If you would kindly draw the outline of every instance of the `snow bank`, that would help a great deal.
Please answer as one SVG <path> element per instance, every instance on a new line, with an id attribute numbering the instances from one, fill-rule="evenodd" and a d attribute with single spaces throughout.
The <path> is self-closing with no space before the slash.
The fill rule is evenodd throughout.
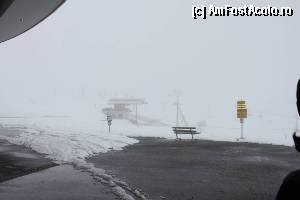
<path id="1" fill-rule="evenodd" d="M 108 133 L 95 127 L 84 128 L 79 126 L 77 120 L 58 118 L 50 120 L 48 118 L 38 119 L 28 118 L 30 119 L 15 119 L 5 125 L 16 127 L 16 124 L 22 124 L 22 126 L 18 125 L 19 129 L 23 126 L 28 128 L 24 128 L 19 135 L 10 136 L 6 135 L 0 135 L 0 139 L 5 139 L 12 143 L 19 145 L 23 145 L 32 149 L 40 153 L 46 154 L 46 156 L 59 164 L 67 163 L 73 165 L 77 168 L 88 172 L 98 181 L 111 187 L 112 192 L 121 199 L 126 200 L 134 200 L 134 195 L 142 199 L 147 199 L 139 190 L 130 188 L 127 184 L 113 177 L 105 172 L 105 170 L 94 167 L 94 165 L 86 162 L 86 158 L 99 153 L 104 153 L 113 150 L 120 150 L 127 145 L 135 143 L 139 141 L 117 133 Z"/>
<path id="2" fill-rule="evenodd" d="M 135 143 L 138 141 L 124 136 L 113 134 L 106 134 L 75 131 L 43 129 L 25 129 L 19 136 L 10 138 L 5 137 L 11 142 L 15 144 L 22 145 L 26 146 L 36 151 L 47 155 L 48 158 L 54 160 L 58 163 L 71 163 L 77 160 L 82 160 L 88 157 L 98 153 L 104 153 L 110 150 L 121 150 L 124 146 Z"/>

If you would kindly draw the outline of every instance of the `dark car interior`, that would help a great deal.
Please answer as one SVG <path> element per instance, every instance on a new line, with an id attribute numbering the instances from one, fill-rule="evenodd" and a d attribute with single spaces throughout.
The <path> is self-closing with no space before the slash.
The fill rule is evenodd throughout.
<path id="1" fill-rule="evenodd" d="M 21 0 L 1 0 L 0 3 L 0 42 L 6 41 L 19 35 L 30 29 L 42 21 L 46 18 L 51 14 L 65 2 L 65 0 L 25 0 L 27 1 Z"/>

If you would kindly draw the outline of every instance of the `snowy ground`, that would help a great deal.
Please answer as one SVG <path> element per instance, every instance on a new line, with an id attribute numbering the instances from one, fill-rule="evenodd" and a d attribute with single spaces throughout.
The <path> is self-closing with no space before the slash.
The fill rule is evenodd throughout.
<path id="1" fill-rule="evenodd" d="M 95 117 L 51 117 L 46 117 L 8 118 L 1 118 L 0 122 L 2 126 L 11 127 L 19 127 L 23 131 L 18 135 L 0 135 L 0 139 L 5 139 L 12 143 L 20 145 L 24 145 L 40 153 L 46 154 L 49 158 L 60 164 L 71 164 L 80 169 L 89 172 L 96 180 L 109 185 L 114 193 L 122 199 L 134 199 L 130 194 L 144 198 L 142 194 L 137 190 L 131 189 L 129 185 L 106 173 L 105 170 L 97 168 L 92 164 L 87 162 L 86 158 L 100 153 L 104 153 L 113 150 L 120 150 L 124 147 L 138 142 L 137 140 L 130 137 L 138 136 L 147 137 L 160 137 L 174 139 L 175 135 L 172 132 L 171 125 L 162 127 L 140 126 L 135 126 L 124 120 L 113 120 L 112 125 L 112 132 L 108 134 L 107 122 Z M 277 119 L 251 118 L 246 120 L 245 127 L 245 141 L 263 143 L 280 144 L 289 146 L 293 145 L 291 136 L 295 126 L 294 121 L 281 121 Z M 206 126 L 201 128 L 201 135 L 197 135 L 196 138 L 213 140 L 236 141 L 240 134 L 240 128 L 239 123 L 236 119 L 225 121 L 218 119 L 211 119 L 206 121 Z M 190 136 L 181 136 L 184 138 L 190 138 Z M 129 195 L 126 191 L 130 191 Z"/>
<path id="2" fill-rule="evenodd" d="M 94 154 L 106 152 L 113 149 L 118 150 L 127 145 L 138 142 L 137 140 L 127 137 L 129 136 L 136 137 L 140 136 L 145 137 L 160 137 L 174 139 L 175 137 L 171 128 L 172 125 L 160 127 L 142 126 L 137 126 L 133 125 L 129 122 L 122 120 L 113 120 L 112 125 L 112 132 L 108 134 L 108 129 L 106 121 L 93 117 L 34 117 L 30 118 L 4 118 L 0 119 L 0 124 L 7 126 L 17 126 L 26 127 L 21 135 L 12 137 L 0 136 L 3 139 L 7 139 L 16 144 L 22 144 L 31 148 L 39 152 L 47 154 L 48 157 L 58 162 L 72 162 L 78 159 L 83 159 Z M 244 129 L 245 141 L 261 143 L 275 144 L 293 146 L 291 135 L 295 129 L 295 121 L 272 118 L 265 119 L 265 118 L 252 117 L 245 121 Z M 198 128 L 198 132 L 201 129 L 201 134 L 196 136 L 196 138 L 222 141 L 236 141 L 240 136 L 240 126 L 239 121 L 235 119 L 224 121 L 217 118 L 206 120 L 206 127 Z M 181 137 L 185 138 L 190 138 L 190 135 Z"/>

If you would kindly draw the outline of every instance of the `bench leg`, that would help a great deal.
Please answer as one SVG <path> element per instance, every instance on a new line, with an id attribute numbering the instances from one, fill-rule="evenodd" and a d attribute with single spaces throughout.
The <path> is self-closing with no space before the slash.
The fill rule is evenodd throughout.
<path id="1" fill-rule="evenodd" d="M 192 134 L 192 141 L 194 138 L 194 134 Z"/>
<path id="2" fill-rule="evenodd" d="M 176 139 L 178 139 L 178 135 L 176 133 Z"/>

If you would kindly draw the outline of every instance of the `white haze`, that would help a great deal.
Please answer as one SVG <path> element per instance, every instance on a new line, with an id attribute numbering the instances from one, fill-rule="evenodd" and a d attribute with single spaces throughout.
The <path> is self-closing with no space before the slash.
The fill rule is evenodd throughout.
<path id="1" fill-rule="evenodd" d="M 300 2 L 291 0 L 281 1 L 263 1 L 264 5 L 268 4 L 276 6 L 291 6 L 294 10 L 294 17 L 246 17 L 242 18 L 228 17 L 217 17 L 194 21 L 191 12 L 193 4 L 199 5 L 210 2 L 177 0 L 161 1 L 106 1 L 90 0 L 86 2 L 79 0 L 70 0 L 50 17 L 33 29 L 21 36 L 0 45 L 1 70 L 0 77 L 0 116 L 11 116 L 68 115 L 102 119 L 101 110 L 106 104 L 107 99 L 115 97 L 131 97 L 144 98 L 150 103 L 141 107 L 142 114 L 159 118 L 163 121 L 173 123 L 175 119 L 174 88 L 183 91 L 181 99 L 183 111 L 189 123 L 193 125 L 202 120 L 208 120 L 208 127 L 211 118 L 217 127 L 219 122 L 226 132 L 230 131 L 229 126 L 223 127 L 226 123 L 239 127 L 235 114 L 236 101 L 241 98 L 246 100 L 249 108 L 250 118 L 247 126 L 256 127 L 256 116 L 262 116 L 266 119 L 273 119 L 272 124 L 265 120 L 264 127 L 276 126 L 290 130 L 294 127 L 296 114 L 295 99 L 296 85 L 299 78 L 300 60 L 299 52 L 300 42 L 299 14 Z M 234 5 L 254 4 L 262 5 L 261 1 L 233 1 Z M 231 1 L 215 1 L 217 5 L 229 5 Z"/>

